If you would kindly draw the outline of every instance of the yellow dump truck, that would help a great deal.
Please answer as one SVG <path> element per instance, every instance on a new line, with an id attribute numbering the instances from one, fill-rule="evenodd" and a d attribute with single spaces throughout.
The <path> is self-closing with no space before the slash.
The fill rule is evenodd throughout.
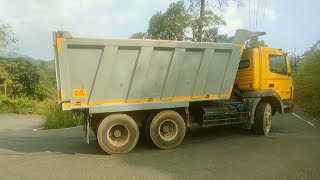
<path id="1" fill-rule="evenodd" d="M 244 49 L 245 40 L 265 34 L 258 32 L 253 32 L 246 30 L 237 30 L 233 43 L 217 43 L 150 40 L 107 39 L 79 38 L 74 38 L 67 32 L 53 32 L 58 96 L 63 110 L 71 110 L 77 115 L 81 113 L 84 117 L 84 125 L 87 136 L 87 142 L 89 142 L 89 131 L 94 132 L 101 147 L 108 154 L 122 154 L 130 152 L 137 143 L 139 136 L 143 136 L 160 149 L 171 149 L 180 145 L 190 124 L 196 123 L 202 126 L 237 125 L 247 129 L 251 129 L 258 134 L 266 135 L 270 132 L 273 115 L 277 113 L 283 114 L 292 112 L 293 106 L 293 89 L 289 61 L 284 50 L 265 47 Z"/>

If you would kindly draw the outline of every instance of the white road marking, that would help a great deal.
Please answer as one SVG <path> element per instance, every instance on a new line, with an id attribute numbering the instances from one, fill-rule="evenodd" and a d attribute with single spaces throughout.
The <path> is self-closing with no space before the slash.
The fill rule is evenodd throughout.
<path id="1" fill-rule="evenodd" d="M 299 116 L 294 113 L 292 113 L 293 115 L 305 122 L 314 127 L 316 126 L 312 123 L 306 120 Z"/>

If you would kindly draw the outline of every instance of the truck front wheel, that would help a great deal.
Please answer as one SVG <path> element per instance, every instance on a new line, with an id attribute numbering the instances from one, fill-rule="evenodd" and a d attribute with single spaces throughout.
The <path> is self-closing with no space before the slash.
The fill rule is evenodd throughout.
<path id="1" fill-rule="evenodd" d="M 262 135 L 268 135 L 270 131 L 271 127 L 272 119 L 272 109 L 270 104 L 265 102 L 261 102 L 257 105 L 256 109 L 254 121 L 254 129 L 257 134 Z"/>
<path id="2" fill-rule="evenodd" d="M 100 146 L 106 153 L 111 154 L 125 154 L 129 152 L 136 146 L 139 136 L 139 132 L 138 127 L 135 121 L 129 116 L 125 114 L 113 114 L 106 117 L 100 124 L 97 131 L 97 138 Z"/>
<path id="3" fill-rule="evenodd" d="M 186 125 L 184 121 L 184 120 L 180 114 L 174 111 L 170 110 L 166 110 L 166 111 L 159 112 L 159 113 L 155 115 L 150 124 L 149 133 L 150 133 L 150 137 L 152 141 L 158 148 L 163 149 L 172 149 L 180 145 L 184 138 L 186 130 Z"/>

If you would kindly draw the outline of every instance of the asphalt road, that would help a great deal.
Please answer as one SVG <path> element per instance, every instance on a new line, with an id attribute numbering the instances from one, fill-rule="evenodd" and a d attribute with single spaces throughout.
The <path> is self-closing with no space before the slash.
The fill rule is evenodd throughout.
<path id="1" fill-rule="evenodd" d="M 320 179 L 320 129 L 312 126 L 292 115 L 276 116 L 274 119 L 272 133 L 266 137 L 257 136 L 245 131 L 220 127 L 196 128 L 189 130 L 183 143 L 179 148 L 172 150 L 159 150 L 141 141 L 133 151 L 126 155 L 106 155 L 99 147 L 93 135 L 90 146 L 85 143 L 84 134 L 81 127 L 58 130 L 32 130 L 41 126 L 41 118 L 37 116 L 25 115 L 0 115 L 0 180 L 16 179 L 119 179 L 240 179 Z"/>

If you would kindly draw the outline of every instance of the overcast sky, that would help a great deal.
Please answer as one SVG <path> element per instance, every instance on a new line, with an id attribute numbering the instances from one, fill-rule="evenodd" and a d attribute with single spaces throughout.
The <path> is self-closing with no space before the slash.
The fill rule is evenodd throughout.
<path id="1" fill-rule="evenodd" d="M 125 38 L 136 32 L 142 31 L 146 31 L 150 17 L 157 11 L 161 10 L 165 11 L 169 4 L 176 0 L 66 0 L 0 0 L 0 19 L 1 23 L 7 23 L 11 25 L 16 36 L 19 41 L 17 45 L 17 52 L 38 59 L 49 60 L 53 59 L 52 36 L 52 31 L 63 30 L 69 31 L 73 36 Z M 320 0 L 251 0 L 251 23 L 249 23 L 249 0 L 243 0 L 246 3 L 244 7 L 238 7 L 231 4 L 223 14 L 228 26 L 221 28 L 221 33 L 227 33 L 232 36 L 236 29 L 243 28 L 268 32 L 263 38 L 270 47 L 282 48 L 287 51 L 292 51 L 297 47 L 297 55 L 302 53 L 318 40 L 320 40 Z M 252 26 L 257 23 L 253 19 L 255 14 L 254 1 L 260 5 L 258 13 L 257 27 Z"/>

